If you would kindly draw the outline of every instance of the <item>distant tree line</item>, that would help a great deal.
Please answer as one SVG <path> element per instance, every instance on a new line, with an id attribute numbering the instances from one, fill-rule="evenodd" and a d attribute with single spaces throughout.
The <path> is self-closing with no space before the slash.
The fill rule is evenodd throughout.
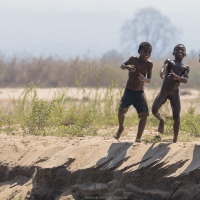
<path id="1" fill-rule="evenodd" d="M 127 80 L 128 72 L 120 69 L 119 67 L 125 60 L 118 59 L 114 56 L 115 57 L 106 57 L 106 59 L 93 59 L 93 60 L 86 58 L 82 59 L 77 57 L 73 59 L 65 60 L 59 58 L 49 57 L 26 58 L 20 59 L 15 58 L 5 59 L 2 55 L 0 58 L 0 87 L 24 87 L 30 84 L 34 84 L 38 87 L 111 87 L 125 87 L 126 81 Z M 184 87 L 200 87 L 200 69 L 199 71 L 200 65 L 198 61 L 200 58 L 192 56 L 190 57 L 187 56 L 183 62 L 191 66 L 189 81 Z M 153 60 L 154 63 L 152 80 L 148 87 L 159 87 L 162 80 L 159 76 L 159 71 L 163 64 L 165 59 Z"/>
<path id="2" fill-rule="evenodd" d="M 116 84 L 124 82 L 125 74 L 122 75 L 118 62 L 113 60 L 112 65 L 107 62 L 103 60 L 92 60 L 85 58 L 84 59 L 76 58 L 68 60 L 59 59 L 51 57 L 26 58 L 24 59 L 10 58 L 12 59 L 7 60 L 0 56 L 0 87 L 22 87 L 26 86 L 30 84 L 34 84 L 39 87 L 79 87 L 77 86 L 86 87 L 99 87 L 97 86 L 105 87 L 111 84 Z"/>

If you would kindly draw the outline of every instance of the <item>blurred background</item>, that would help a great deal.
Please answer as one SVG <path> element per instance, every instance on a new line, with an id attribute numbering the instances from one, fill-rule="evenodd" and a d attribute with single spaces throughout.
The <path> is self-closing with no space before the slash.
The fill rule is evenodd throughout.
<path id="1" fill-rule="evenodd" d="M 75 86 L 78 84 L 89 87 L 96 87 L 97 85 L 106 86 L 111 82 L 124 87 L 127 74 L 120 71 L 119 66 L 133 55 L 137 56 L 138 45 L 145 40 L 149 42 L 153 45 L 153 50 L 151 58 L 154 63 L 154 70 L 152 87 L 160 85 L 160 80 L 158 76 L 158 72 L 166 58 L 173 58 L 172 53 L 173 48 L 176 44 L 181 43 L 185 45 L 187 50 L 187 56 L 183 62 L 192 66 L 191 75 L 192 77 L 190 83 L 185 87 L 194 87 L 199 86 L 199 76 L 200 28 L 198 24 L 200 19 L 199 4 L 198 0 L 183 1 L 179 0 L 170 0 L 166 1 L 154 0 L 150 0 L 146 2 L 138 0 L 83 0 L 29 0 L 8 0 L 6 1 L 0 0 L 0 82 L 0 87 L 22 87 L 30 83 L 34 83 L 41 87 L 58 87 Z"/>

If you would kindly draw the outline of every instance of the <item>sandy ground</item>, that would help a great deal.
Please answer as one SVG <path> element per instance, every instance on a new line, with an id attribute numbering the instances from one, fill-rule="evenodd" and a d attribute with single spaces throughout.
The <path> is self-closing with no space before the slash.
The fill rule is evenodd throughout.
<path id="1" fill-rule="evenodd" d="M 111 137 L 81 137 L 73 138 L 59 137 L 19 136 L 11 136 L 0 133 L 0 165 L 0 199 L 63 199 L 91 199 L 95 197 L 98 199 L 114 199 L 118 197 L 124 199 L 139 198 L 144 199 L 149 196 L 153 197 L 148 199 L 182 199 L 183 196 L 188 195 L 188 199 L 193 199 L 194 195 L 200 195 L 200 186 L 198 181 L 200 177 L 199 173 L 200 163 L 199 157 L 200 153 L 200 142 L 176 143 L 177 144 L 163 142 L 151 144 L 139 143 L 133 143 L 134 138 L 129 136 L 123 137 L 118 142 Z M 127 197 L 134 194 L 138 196 Z M 191 195 L 191 190 L 195 191 Z M 156 178 L 153 181 L 152 177 Z M 177 188 L 174 191 L 173 187 Z M 51 192 L 49 190 L 50 186 Z"/>
<path id="2" fill-rule="evenodd" d="M 67 96 L 82 99 L 85 95 L 93 99 L 96 94 L 96 93 L 103 98 L 105 96 L 107 89 L 99 88 L 101 89 L 89 88 L 79 88 L 81 89 L 73 88 L 36 88 L 37 93 L 39 98 L 46 99 L 51 99 L 57 95 L 62 94 L 66 94 Z M 16 99 L 21 96 L 25 88 L 0 88 L 0 100 L 3 100 Z M 194 99 L 198 98 L 200 94 L 198 90 L 190 88 L 180 88 L 180 92 L 181 98 L 182 100 L 189 99 Z M 148 99 L 150 100 L 155 98 L 155 96 L 159 91 L 159 89 L 149 89 L 145 88 L 145 92 Z M 112 90 L 114 94 L 118 94 L 119 91 L 123 91 L 123 89 L 121 90 L 118 89 L 114 89 Z"/>

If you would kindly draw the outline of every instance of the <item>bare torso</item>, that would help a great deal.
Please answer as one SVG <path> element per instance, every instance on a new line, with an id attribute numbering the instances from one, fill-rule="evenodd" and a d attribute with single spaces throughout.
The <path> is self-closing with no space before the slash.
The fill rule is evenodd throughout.
<path id="1" fill-rule="evenodd" d="M 140 75 L 141 73 L 145 78 L 147 75 L 147 78 L 151 79 L 151 73 L 153 65 L 151 61 L 149 60 L 141 62 L 138 57 L 130 57 L 128 61 L 123 64 L 128 65 L 134 65 L 136 67 L 136 71 L 134 72 L 129 72 L 128 78 L 126 86 L 126 88 L 136 91 L 143 91 L 144 89 L 144 82 L 139 80 L 138 78 Z"/>
<path id="2" fill-rule="evenodd" d="M 188 66 L 182 63 L 178 63 L 174 60 L 169 60 L 171 61 L 167 63 L 169 63 L 167 69 L 163 82 L 163 84 L 161 90 L 162 91 L 164 91 L 168 93 L 168 94 L 172 94 L 179 89 L 180 83 L 179 81 L 170 79 L 168 77 L 169 73 L 173 72 L 177 75 L 181 77 L 184 76 L 185 71 L 188 70 Z"/>

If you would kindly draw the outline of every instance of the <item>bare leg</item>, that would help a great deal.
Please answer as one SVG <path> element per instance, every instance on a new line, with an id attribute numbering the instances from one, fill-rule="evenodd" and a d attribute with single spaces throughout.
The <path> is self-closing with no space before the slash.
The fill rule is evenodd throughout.
<path id="1" fill-rule="evenodd" d="M 180 114 L 181 108 L 180 99 L 179 92 L 175 93 L 171 98 L 170 101 L 172 109 L 173 115 L 174 125 L 173 123 L 174 134 L 173 143 L 176 143 L 177 141 L 180 125 Z"/>
<path id="2" fill-rule="evenodd" d="M 154 115 L 160 122 L 159 121 L 158 132 L 162 134 L 164 133 L 164 122 L 165 124 L 164 118 L 159 114 L 161 113 L 156 113 L 158 114 Z"/>
<path id="3" fill-rule="evenodd" d="M 118 120 L 119 126 L 118 130 L 114 136 L 114 138 L 118 140 L 120 137 L 124 129 L 124 125 L 123 127 L 126 112 L 128 111 L 128 108 L 122 108 L 124 109 L 120 108 L 119 107 L 118 116 Z"/>
<path id="4" fill-rule="evenodd" d="M 138 130 L 135 142 L 140 142 L 141 137 L 145 128 L 148 115 L 147 113 L 142 113 L 140 116 L 140 120 L 138 126 Z"/>
<path id="5" fill-rule="evenodd" d="M 174 120 L 174 128 L 173 126 L 174 130 L 174 134 L 173 143 L 176 143 L 177 141 L 179 131 L 180 123 L 180 118 L 176 120 Z"/>
<path id="6" fill-rule="evenodd" d="M 167 97 L 165 92 L 163 91 L 164 92 L 160 92 L 155 99 L 152 106 L 152 113 L 159 121 L 158 132 L 163 134 L 164 132 L 164 123 L 165 123 L 164 119 L 160 114 L 159 112 L 158 112 L 162 105 L 167 101 Z"/>

